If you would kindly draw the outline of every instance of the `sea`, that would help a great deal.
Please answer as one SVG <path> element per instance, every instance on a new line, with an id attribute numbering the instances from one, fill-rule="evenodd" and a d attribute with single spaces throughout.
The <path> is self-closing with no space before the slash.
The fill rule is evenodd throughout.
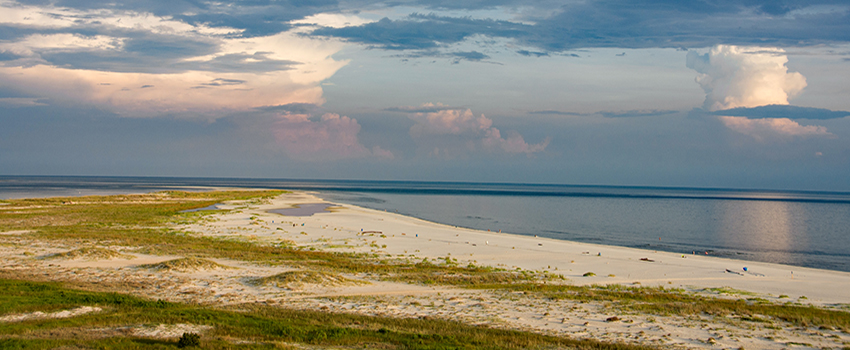
<path id="1" fill-rule="evenodd" d="M 214 187 L 239 187 L 308 190 L 329 201 L 394 212 L 448 225 L 565 240 L 681 253 L 707 255 L 741 260 L 744 267 L 748 260 L 850 272 L 850 193 L 737 189 L 536 184 L 391 181 L 136 177 L 0 176 L 0 199 L 140 193 L 177 189 L 201 191 Z"/>

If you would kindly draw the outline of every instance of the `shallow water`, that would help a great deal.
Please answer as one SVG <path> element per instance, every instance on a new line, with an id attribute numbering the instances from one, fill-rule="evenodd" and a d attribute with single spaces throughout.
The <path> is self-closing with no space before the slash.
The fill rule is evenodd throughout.
<path id="1" fill-rule="evenodd" d="M 365 193 L 328 193 L 328 199 L 384 210 L 392 211 L 450 225 L 567 240 L 692 254 L 697 253 L 725 257 L 845 271 L 850 271 L 850 203 L 824 202 L 686 198 L 581 197 L 554 197 L 510 195 L 440 195 Z"/>
<path id="2" fill-rule="evenodd" d="M 323 203 L 310 203 L 306 204 L 301 204 L 294 208 L 290 208 L 276 209 L 268 210 L 268 212 L 282 215 L 287 216 L 296 216 L 300 217 L 307 216 L 311 216 L 315 214 L 325 212 L 330 212 L 326 209 L 334 205 L 331 204 Z"/>
<path id="3" fill-rule="evenodd" d="M 716 189 L 586 186 L 518 184 L 307 180 L 112 177 L 30 177 L 0 176 L 0 198 L 10 198 L 135 193 L 175 189 L 203 190 L 210 187 L 238 187 L 271 188 L 318 191 L 322 197 L 332 201 L 391 211 L 450 225 L 567 240 L 686 253 L 699 253 L 745 260 L 761 261 L 844 271 L 850 271 L 850 193 Z"/>

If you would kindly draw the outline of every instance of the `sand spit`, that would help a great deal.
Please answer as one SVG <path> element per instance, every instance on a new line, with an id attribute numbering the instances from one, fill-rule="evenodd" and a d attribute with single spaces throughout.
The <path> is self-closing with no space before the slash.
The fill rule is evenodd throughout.
<path id="1" fill-rule="evenodd" d="M 518 292 L 499 290 L 474 290 L 391 282 L 366 274 L 347 275 L 305 270 L 298 266 L 265 266 L 242 261 L 209 260 L 205 268 L 150 268 L 182 257 L 135 254 L 134 260 L 43 260 L 36 257 L 77 249 L 68 243 L 60 247 L 32 240 L 26 235 L 0 235 L 0 272 L 36 280 L 79 281 L 154 299 L 215 305 L 258 303 L 283 307 L 397 317 L 442 318 L 491 327 L 525 330 L 556 335 L 644 344 L 666 348 L 735 348 L 780 349 L 792 346 L 804 348 L 840 348 L 850 345 L 850 335 L 839 330 L 800 327 L 763 315 L 724 315 L 659 316 L 627 312 L 615 302 L 588 302 L 566 299 L 552 300 Z M 850 274 L 789 266 L 587 244 L 457 228 L 394 214 L 347 205 L 336 205 L 332 211 L 302 217 L 284 216 L 267 212 L 306 203 L 324 202 L 310 193 L 294 192 L 263 203 L 226 203 L 217 206 L 225 212 L 218 212 L 197 223 L 174 227 L 192 235 L 244 241 L 260 245 L 283 245 L 308 250 L 373 254 L 383 259 L 456 259 L 459 265 L 471 264 L 543 272 L 564 276 L 566 285 L 610 284 L 675 287 L 693 293 L 736 299 L 757 298 L 780 303 L 791 302 L 847 310 L 850 303 Z M 172 327 L 171 337 L 200 331 Z"/>

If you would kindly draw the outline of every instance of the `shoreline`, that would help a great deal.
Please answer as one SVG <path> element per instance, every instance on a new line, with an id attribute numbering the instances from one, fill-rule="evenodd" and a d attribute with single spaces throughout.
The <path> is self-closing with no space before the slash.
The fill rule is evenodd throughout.
<path id="1" fill-rule="evenodd" d="M 100 243 L 98 248 L 79 240 L 38 240 L 25 230 L 2 232 L 3 276 L 40 281 L 62 281 L 154 299 L 220 308 L 257 304 L 272 307 L 406 319 L 445 319 L 483 327 L 524 331 L 571 338 L 648 345 L 666 349 L 695 348 L 784 348 L 796 344 L 813 344 L 817 348 L 850 345 L 850 335 L 844 322 L 837 328 L 821 328 L 754 311 L 763 303 L 789 309 L 847 313 L 850 297 L 843 293 L 850 285 L 850 273 L 793 267 L 794 279 L 790 279 L 789 266 L 765 263 L 746 264 L 749 271 L 743 272 L 740 261 L 706 256 L 685 256 L 669 253 L 459 228 L 399 214 L 322 200 L 309 192 L 288 192 L 269 199 L 224 201 L 216 206 L 224 210 L 173 222 L 167 227 L 179 236 L 224 244 L 233 242 L 240 252 L 199 256 L 195 250 L 148 252 L 143 244 L 127 246 Z M 628 295 L 644 295 L 641 290 L 620 289 L 614 300 L 593 295 L 611 290 L 598 286 L 613 284 L 631 287 L 665 287 L 644 291 L 716 306 L 727 303 L 754 306 L 719 314 L 704 310 L 695 313 L 642 311 L 631 306 L 645 303 Z M 243 252 L 264 251 L 267 247 L 282 247 L 278 254 L 294 257 L 306 251 L 354 254 L 362 263 L 392 266 L 396 262 L 412 270 L 330 269 L 321 264 L 302 263 L 297 257 L 290 260 L 240 258 Z M 516 284 L 466 285 L 432 282 L 430 276 L 455 276 L 475 270 L 461 268 L 470 264 L 521 272 L 513 275 L 532 276 Z M 308 216 L 283 216 L 269 211 L 318 202 L 336 204 L 324 212 Z M 535 290 L 536 286 L 568 287 L 567 293 L 579 293 L 577 298 L 552 296 Z M 68 254 L 90 247 L 118 254 L 75 258 Z M 420 260 L 429 262 L 420 270 L 429 275 L 402 275 L 418 269 Z M 553 275 L 563 275 L 564 279 L 548 279 Z M 394 274 L 410 277 L 394 279 Z"/>
<path id="2" fill-rule="evenodd" d="M 609 284 L 652 286 L 677 287 L 690 289 L 726 287 L 765 295 L 788 295 L 792 300 L 804 296 L 810 302 L 820 304 L 839 304 L 850 303 L 850 295 L 844 292 L 850 289 L 850 273 L 839 271 L 698 255 L 685 255 L 669 252 L 571 241 L 470 229 L 437 223 L 405 215 L 323 200 L 308 192 L 301 192 L 318 200 L 348 208 L 348 212 L 339 209 L 333 216 L 322 213 L 299 219 L 316 224 L 324 222 L 343 225 L 354 225 L 357 219 L 370 222 L 363 230 L 381 231 L 385 234 L 396 234 L 380 241 L 387 244 L 386 252 L 393 255 L 414 253 L 419 257 L 441 258 L 450 253 L 453 258 L 492 266 L 544 271 L 561 274 L 576 285 Z M 586 272 L 593 272 L 597 276 L 583 277 Z M 408 230 L 414 235 L 398 235 Z"/>

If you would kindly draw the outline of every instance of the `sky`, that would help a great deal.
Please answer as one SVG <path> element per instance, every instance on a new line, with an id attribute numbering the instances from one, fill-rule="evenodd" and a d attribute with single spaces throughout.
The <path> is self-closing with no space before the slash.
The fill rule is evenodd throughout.
<path id="1" fill-rule="evenodd" d="M 0 0 L 0 175 L 108 175 L 501 182 L 850 191 L 850 23 L 850 4 L 845 0 L 695 0 L 604 0 L 564 1 L 398 0 L 389 1 L 297 0 L 204 1 Z"/>

